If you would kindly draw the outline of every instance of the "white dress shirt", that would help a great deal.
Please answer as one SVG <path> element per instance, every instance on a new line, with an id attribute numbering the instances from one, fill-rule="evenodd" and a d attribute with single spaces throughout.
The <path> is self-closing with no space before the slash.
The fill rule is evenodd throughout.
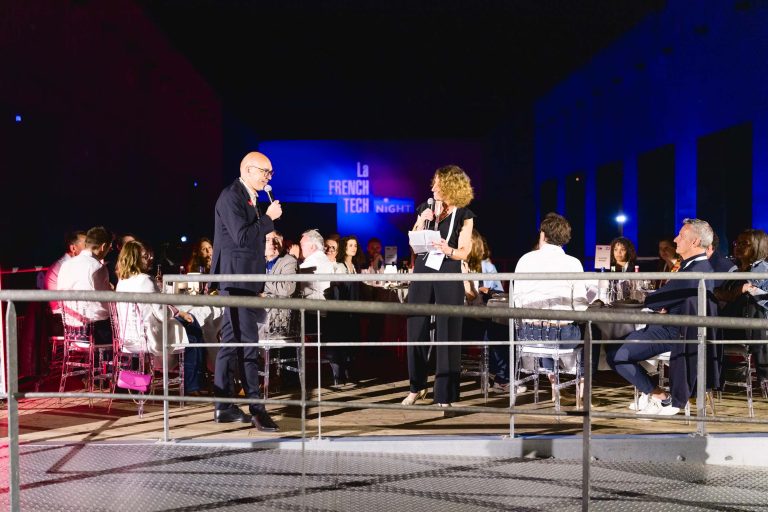
<path id="1" fill-rule="evenodd" d="M 334 274 L 334 265 L 322 250 L 317 250 L 306 258 L 299 266 L 300 269 L 308 269 L 314 267 L 314 274 Z M 314 282 L 305 282 L 301 283 L 301 294 L 303 298 L 325 300 L 325 292 L 330 286 L 330 281 L 318 281 Z"/>
<path id="2" fill-rule="evenodd" d="M 514 284 L 514 305 L 518 307 L 559 310 L 586 310 L 588 305 L 586 281 L 555 280 L 516 280 Z M 581 262 L 574 257 L 567 255 L 561 247 L 542 242 L 539 249 L 523 255 L 518 262 L 514 273 L 584 272 Z"/>
<path id="3" fill-rule="evenodd" d="M 45 272 L 44 285 L 46 290 L 56 290 L 58 289 L 57 285 L 58 277 L 62 264 L 73 257 L 68 253 L 64 253 L 57 261 L 50 265 L 46 273 Z M 51 301 L 50 303 L 51 311 L 55 314 L 61 314 L 61 303 L 58 301 Z"/>
<path id="4" fill-rule="evenodd" d="M 91 251 L 87 249 L 82 251 L 78 255 L 63 262 L 59 270 L 57 285 L 57 290 L 78 290 L 111 291 L 107 267 L 94 257 Z M 109 319 L 109 310 L 107 304 L 99 302 L 79 302 L 77 314 L 92 322 Z"/>

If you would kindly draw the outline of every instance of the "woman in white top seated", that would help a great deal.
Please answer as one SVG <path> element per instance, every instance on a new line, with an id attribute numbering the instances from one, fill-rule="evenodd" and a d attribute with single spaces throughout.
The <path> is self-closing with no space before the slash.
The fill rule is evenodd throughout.
<path id="1" fill-rule="evenodd" d="M 163 308 L 168 307 L 171 315 L 175 318 L 179 318 L 191 323 L 194 319 L 187 313 L 181 312 L 173 306 L 165 306 L 158 304 L 138 304 L 120 301 L 117 305 L 119 328 L 125 342 L 124 350 L 131 352 L 141 352 L 147 350 L 154 355 L 162 355 L 162 322 Z M 124 292 L 157 293 L 158 289 L 155 280 L 147 274 L 149 258 L 149 253 L 143 244 L 137 241 L 129 241 L 123 247 L 118 257 L 117 268 L 118 283 L 115 291 Z M 143 338 L 138 331 L 139 325 L 143 328 L 147 342 L 147 348 L 141 347 Z M 173 339 L 169 337 L 169 344 Z"/>

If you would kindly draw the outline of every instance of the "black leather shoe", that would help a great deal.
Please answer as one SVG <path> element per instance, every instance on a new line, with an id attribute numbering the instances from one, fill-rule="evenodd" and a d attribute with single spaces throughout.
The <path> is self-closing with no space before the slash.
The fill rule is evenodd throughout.
<path id="1" fill-rule="evenodd" d="M 278 425 L 274 422 L 266 411 L 260 411 L 251 417 L 251 421 L 254 427 L 260 431 L 267 432 L 275 432 L 279 431 Z"/>
<path id="2" fill-rule="evenodd" d="M 243 412 L 239 407 L 234 406 L 228 409 L 219 410 L 219 409 L 214 410 L 214 421 L 217 423 L 223 423 L 238 422 L 247 423 L 251 422 L 251 416 Z"/>

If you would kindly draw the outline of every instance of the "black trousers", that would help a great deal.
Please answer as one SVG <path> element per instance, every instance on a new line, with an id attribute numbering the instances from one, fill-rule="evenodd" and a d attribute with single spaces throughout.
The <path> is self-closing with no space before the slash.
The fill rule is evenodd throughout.
<path id="1" fill-rule="evenodd" d="M 221 332 L 222 336 L 222 344 L 215 361 L 214 390 L 216 397 L 234 397 L 234 377 L 238 364 L 240 368 L 240 374 L 246 397 L 251 398 L 260 398 L 258 365 L 259 347 L 231 347 L 228 343 L 258 342 L 258 323 L 263 322 L 266 315 L 263 309 L 249 308 L 229 308 L 225 308 Z M 255 414 L 264 408 L 260 405 L 250 405 L 250 414 Z M 222 410 L 230 408 L 232 404 L 216 403 L 216 409 Z M 236 295 L 223 289 L 221 295 Z"/>
<path id="2" fill-rule="evenodd" d="M 434 401 L 438 403 L 450 403 L 458 401 L 459 397 L 461 362 L 461 346 L 440 344 L 441 342 L 462 341 L 462 317 L 437 316 L 435 320 L 435 367 Z M 414 282 L 409 285 L 408 303 L 464 305 L 464 287 L 461 281 L 447 282 Z M 410 392 L 417 392 L 427 387 L 429 346 L 409 346 L 407 351 L 410 387 Z M 407 322 L 407 331 L 408 341 L 430 341 L 430 316 L 409 316 Z M 446 259 L 441 268 L 441 273 L 460 273 L 460 262 Z M 417 256 L 415 272 L 435 272 L 424 267 L 422 256 Z"/>

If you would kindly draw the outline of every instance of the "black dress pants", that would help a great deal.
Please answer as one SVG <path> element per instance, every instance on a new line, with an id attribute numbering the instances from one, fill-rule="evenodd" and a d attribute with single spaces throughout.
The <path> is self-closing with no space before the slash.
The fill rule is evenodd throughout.
<path id="1" fill-rule="evenodd" d="M 223 397 L 233 397 L 235 372 L 239 364 L 243 388 L 247 398 L 260 398 L 258 365 L 259 347 L 231 347 L 227 343 L 254 343 L 258 341 L 258 323 L 263 322 L 266 315 L 264 310 L 255 308 L 234 308 L 226 307 L 221 331 L 222 337 L 222 343 L 215 361 L 214 390 L 216 396 Z M 264 409 L 262 405 L 250 405 L 250 414 L 255 414 Z M 230 408 L 232 404 L 216 403 L 216 409 L 223 410 Z M 237 295 L 223 289 L 221 295 Z"/>
<path id="2" fill-rule="evenodd" d="M 461 341 L 462 335 L 462 317 L 437 316 L 435 320 L 435 369 L 434 402 L 446 404 L 458 401 L 459 395 L 461 364 L 461 347 L 456 345 L 445 345 L 440 342 Z M 464 305 L 464 289 L 462 281 L 446 282 L 413 281 L 409 287 L 408 304 L 427 303 L 454 305 Z M 427 387 L 429 346 L 409 346 L 407 351 L 410 387 L 410 392 L 417 392 Z M 430 341 L 430 316 L 409 316 L 407 322 L 408 341 Z M 457 267 L 460 273 L 460 263 L 447 260 L 443 262 L 443 267 Z M 417 273 L 420 266 L 417 261 L 416 269 Z"/>

